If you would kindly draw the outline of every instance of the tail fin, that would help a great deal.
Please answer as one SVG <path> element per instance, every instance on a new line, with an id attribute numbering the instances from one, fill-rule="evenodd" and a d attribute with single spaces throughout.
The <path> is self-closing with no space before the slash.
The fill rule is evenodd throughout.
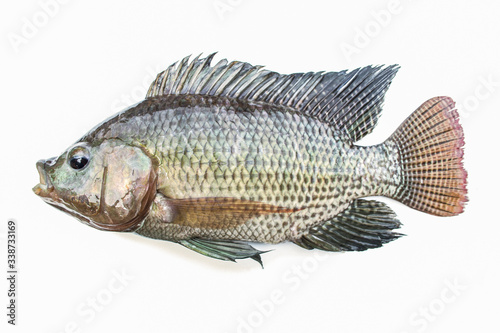
<path id="1" fill-rule="evenodd" d="M 440 216 L 453 216 L 461 213 L 467 200 L 466 178 L 467 174 L 462 163 L 464 139 L 462 128 L 458 121 L 459 116 L 454 108 L 455 104 L 450 97 L 435 97 L 425 102 L 413 113 L 408 117 L 388 140 L 393 141 L 398 146 L 403 177 L 402 183 L 393 197 L 411 207 L 424 212 Z"/>

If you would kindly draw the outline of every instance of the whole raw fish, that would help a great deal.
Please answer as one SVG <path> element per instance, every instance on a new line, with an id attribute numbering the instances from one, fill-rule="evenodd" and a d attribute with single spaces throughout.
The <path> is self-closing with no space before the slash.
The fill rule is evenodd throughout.
<path id="1" fill-rule="evenodd" d="M 371 196 L 384 196 L 398 200 L 413 208 L 433 215 L 452 216 L 462 212 L 466 197 L 466 173 L 462 164 L 464 138 L 452 98 L 436 97 L 424 102 L 384 143 L 367 147 L 354 144 L 374 129 L 380 116 L 384 95 L 397 71 L 397 66 L 359 68 L 351 71 L 283 75 L 241 62 L 222 60 L 212 67 L 213 54 L 203 59 L 186 57 L 157 76 L 145 99 L 99 124 L 59 156 L 36 163 L 41 179 L 33 191 L 51 205 L 100 230 L 132 232 L 148 237 L 172 241 L 208 256 L 224 260 L 252 258 L 260 262 L 260 252 L 245 242 L 274 243 L 291 241 L 305 248 L 332 251 L 358 251 L 379 247 L 401 235 L 391 230 L 401 227 L 393 212 L 384 202 L 362 199 Z"/>

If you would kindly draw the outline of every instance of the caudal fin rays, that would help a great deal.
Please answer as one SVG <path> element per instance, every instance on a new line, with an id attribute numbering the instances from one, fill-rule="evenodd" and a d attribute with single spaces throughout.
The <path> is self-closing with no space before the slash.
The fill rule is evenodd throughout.
<path id="1" fill-rule="evenodd" d="M 408 117 L 388 140 L 394 142 L 398 148 L 403 179 L 397 191 L 392 197 L 415 209 L 431 214 L 441 216 L 452 216 L 462 213 L 467 199 L 467 174 L 463 165 L 463 156 L 464 136 L 454 101 L 450 98 L 441 96 L 430 99 L 424 103 L 413 113 Z"/>

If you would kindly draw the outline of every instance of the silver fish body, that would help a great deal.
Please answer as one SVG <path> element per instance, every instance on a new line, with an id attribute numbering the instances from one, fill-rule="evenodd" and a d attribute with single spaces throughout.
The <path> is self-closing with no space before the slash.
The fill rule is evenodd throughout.
<path id="1" fill-rule="evenodd" d="M 158 192 L 166 198 L 174 199 L 216 197 L 227 197 L 260 202 L 276 206 L 299 208 L 298 212 L 269 214 L 255 217 L 236 227 L 217 226 L 217 220 L 208 222 L 208 227 L 181 226 L 164 222 L 163 213 L 155 212 L 146 218 L 142 227 L 135 232 L 154 238 L 179 240 L 196 237 L 243 240 L 274 243 L 298 238 L 312 226 L 316 225 L 328 216 L 332 216 L 343 210 L 356 198 L 377 195 L 391 195 L 396 189 L 401 172 L 397 163 L 394 147 L 383 145 L 372 147 L 360 147 L 354 145 L 323 122 L 285 107 L 278 107 L 264 103 L 249 103 L 227 98 L 219 98 L 199 96 L 168 96 L 148 100 L 135 106 L 97 128 L 81 140 L 88 141 L 118 138 L 132 145 L 141 145 L 158 160 L 160 177 L 157 184 Z"/>

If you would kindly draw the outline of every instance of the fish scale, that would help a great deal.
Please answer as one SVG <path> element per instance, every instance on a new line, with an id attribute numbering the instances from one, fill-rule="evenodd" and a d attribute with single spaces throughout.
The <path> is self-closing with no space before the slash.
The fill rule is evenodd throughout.
<path id="1" fill-rule="evenodd" d="M 355 183 L 354 168 L 370 156 L 366 154 L 347 160 L 341 156 L 352 156 L 353 147 L 336 136 L 327 125 L 313 118 L 302 115 L 293 110 L 263 104 L 258 106 L 258 111 L 246 108 L 237 101 L 226 98 L 209 98 L 198 96 L 173 96 L 155 102 L 161 105 L 152 117 L 149 100 L 121 114 L 122 122 L 95 131 L 95 137 L 101 139 L 117 136 L 132 143 L 145 142 L 149 153 L 158 155 L 160 166 L 168 179 L 158 182 L 158 190 L 169 198 L 228 197 L 261 202 L 279 206 L 303 208 L 308 207 L 307 211 L 290 214 L 274 214 L 257 217 L 232 230 L 207 229 L 186 227 L 182 231 L 175 225 L 168 226 L 152 217 L 145 220 L 142 230 L 162 230 L 158 233 L 140 231 L 150 237 L 176 239 L 179 233 L 184 237 L 215 237 L 223 239 L 237 239 L 274 243 L 298 237 L 310 227 L 342 210 L 356 197 L 377 194 L 368 192 L 366 187 L 357 192 L 347 190 Z M 147 117 L 141 121 L 129 120 L 132 124 L 151 123 L 156 122 L 157 126 L 149 126 L 131 136 L 127 130 L 125 136 L 120 137 L 121 129 L 128 117 Z M 252 134 L 242 136 L 238 125 L 247 122 L 245 132 Z M 298 137 L 293 134 L 299 128 L 303 128 L 302 135 Z M 222 121 L 235 126 L 214 126 Z M 376 164 L 377 149 L 370 151 Z M 201 159 L 191 153 L 199 149 Z M 155 223 L 164 228 L 152 228 Z M 180 104 L 189 106 L 182 108 L 176 108 Z M 240 164 L 230 163 L 236 158 Z M 206 161 L 217 161 L 213 165 Z M 301 154 L 299 146 L 304 147 Z M 239 152 L 235 157 L 233 151 Z"/>

